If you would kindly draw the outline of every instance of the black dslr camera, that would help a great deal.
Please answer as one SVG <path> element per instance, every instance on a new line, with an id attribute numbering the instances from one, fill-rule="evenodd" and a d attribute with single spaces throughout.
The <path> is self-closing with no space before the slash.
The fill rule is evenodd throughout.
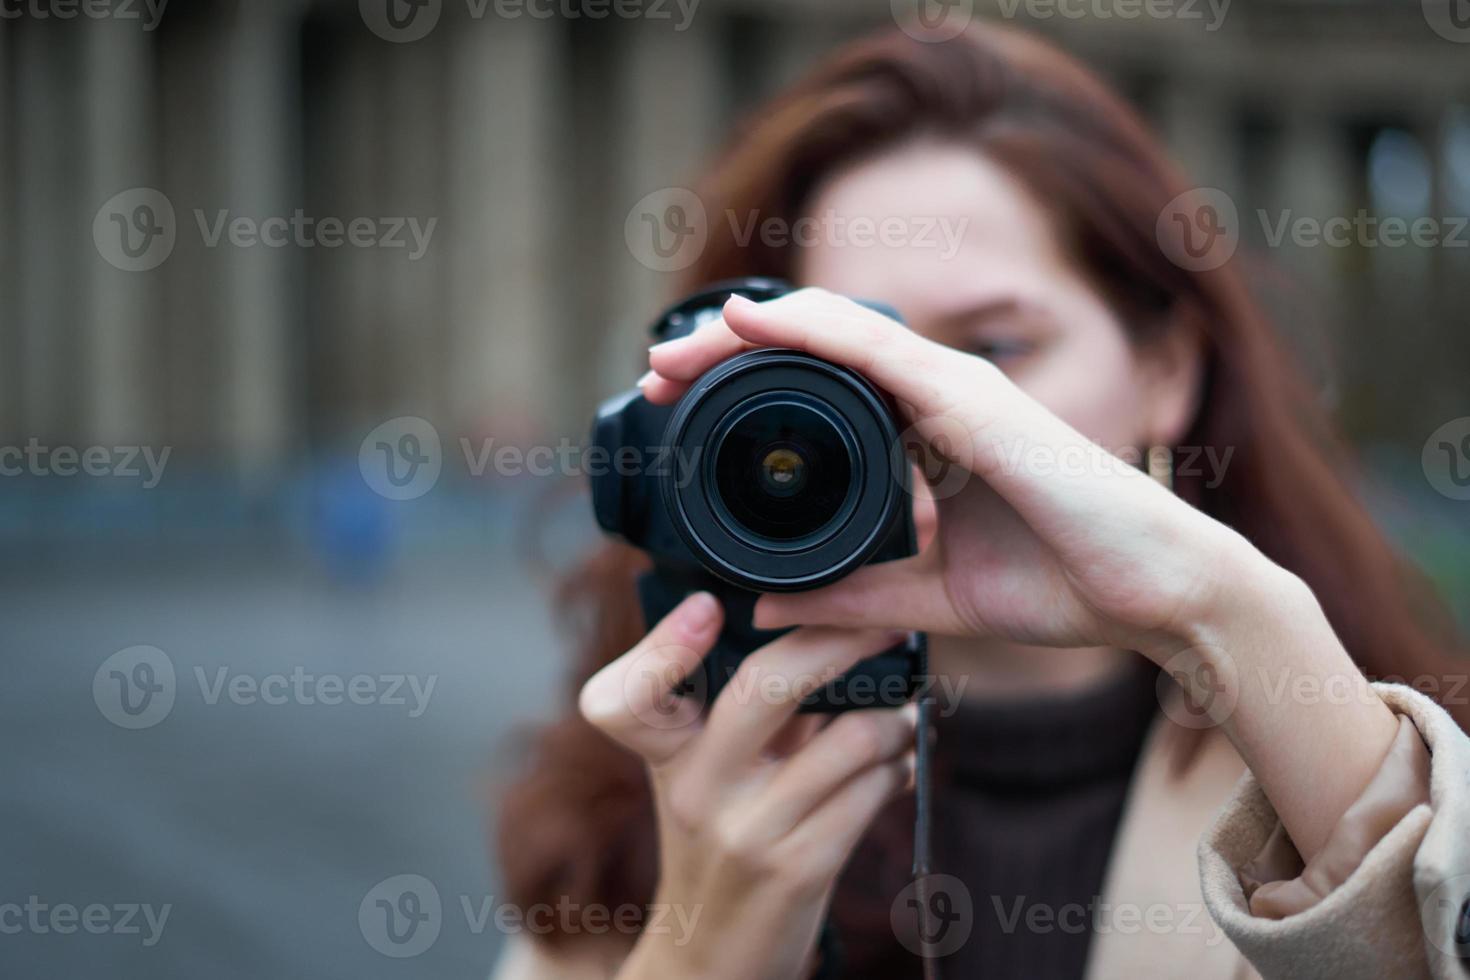
<path id="1" fill-rule="evenodd" d="M 653 405 L 635 389 L 606 401 L 597 412 L 592 439 L 597 454 L 608 463 L 592 481 L 594 508 L 599 525 L 650 554 L 654 567 L 639 579 L 640 604 L 650 627 L 693 591 L 709 590 L 723 603 L 726 623 L 703 671 L 684 690 L 711 703 L 745 656 L 781 633 L 752 627 L 753 604 L 760 593 L 808 590 L 831 583 L 864 564 L 911 556 L 917 551 L 910 496 L 910 474 L 891 402 L 859 374 L 797 350 L 763 349 L 738 354 L 711 369 L 673 406 Z M 923 635 L 915 633 L 903 644 L 863 661 L 804 700 L 802 710 L 829 713 L 859 708 L 900 706 L 916 693 L 926 668 Z M 787 284 L 771 279 L 744 279 L 716 285 L 676 303 L 652 327 L 656 340 L 674 339 L 717 317 L 731 293 L 762 302 L 789 291 Z M 876 304 L 865 304 L 897 320 L 895 312 Z"/>

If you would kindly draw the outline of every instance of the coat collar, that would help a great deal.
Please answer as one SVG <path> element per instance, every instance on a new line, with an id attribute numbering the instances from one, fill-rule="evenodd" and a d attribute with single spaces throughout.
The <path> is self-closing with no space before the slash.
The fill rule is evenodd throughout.
<path id="1" fill-rule="evenodd" d="M 1165 713 L 1158 715 L 1147 737 L 1128 794 L 1094 920 L 1096 932 L 1088 962 L 1086 980 L 1168 975 L 1197 980 L 1234 980 L 1256 976 L 1248 963 L 1210 917 L 1201 893 L 1197 854 L 1198 842 L 1247 769 L 1221 730 L 1209 729 L 1182 772 L 1177 763 L 1186 732 Z"/>

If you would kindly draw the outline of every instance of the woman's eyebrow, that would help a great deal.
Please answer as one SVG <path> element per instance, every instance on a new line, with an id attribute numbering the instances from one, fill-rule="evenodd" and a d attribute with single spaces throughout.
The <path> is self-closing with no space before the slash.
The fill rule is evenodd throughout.
<path id="1" fill-rule="evenodd" d="M 1032 308 L 1033 304 L 1025 302 L 1018 296 L 1001 296 L 967 303 L 957 306 L 953 309 L 939 312 L 935 319 L 938 324 L 947 329 L 958 329 L 971 328 L 978 324 L 1003 316 Z"/>

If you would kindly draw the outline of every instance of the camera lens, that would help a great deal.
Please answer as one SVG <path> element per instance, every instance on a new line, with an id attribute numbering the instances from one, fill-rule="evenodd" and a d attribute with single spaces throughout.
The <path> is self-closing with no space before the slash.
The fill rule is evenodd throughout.
<path id="1" fill-rule="evenodd" d="M 791 542 L 821 534 L 842 512 L 853 484 L 853 458 L 840 430 L 822 411 L 791 396 L 776 395 L 755 399 L 731 412 L 731 421 L 716 435 L 714 481 L 717 510 L 723 510 L 746 533 L 769 541 Z"/>
<path id="2" fill-rule="evenodd" d="M 785 446 L 778 446 L 770 450 L 761 462 L 761 474 L 764 490 L 776 496 L 789 496 L 798 492 L 805 481 L 805 460 L 797 448 Z"/>
<path id="3" fill-rule="evenodd" d="M 889 465 L 899 437 L 890 408 L 861 376 L 801 352 L 763 348 L 738 355 L 711 369 L 674 407 L 663 435 L 675 464 L 662 472 L 659 488 L 673 529 L 704 568 L 726 581 L 751 591 L 797 591 L 833 581 L 869 559 L 901 526 L 905 470 L 900 474 Z"/>

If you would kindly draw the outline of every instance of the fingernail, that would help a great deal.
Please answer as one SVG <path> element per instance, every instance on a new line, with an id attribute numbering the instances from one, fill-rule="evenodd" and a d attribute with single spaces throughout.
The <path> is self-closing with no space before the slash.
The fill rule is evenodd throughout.
<path id="1" fill-rule="evenodd" d="M 735 293 L 730 296 L 725 305 L 726 310 L 732 306 L 739 309 L 746 310 L 754 308 L 760 305 L 742 294 Z"/>
<path id="2" fill-rule="evenodd" d="M 680 625 L 691 634 L 700 635 L 706 632 L 713 626 L 719 612 L 719 604 L 713 595 L 707 592 L 700 592 L 688 597 L 680 611 Z"/>
<path id="3" fill-rule="evenodd" d="M 670 349 L 686 340 L 688 336 L 683 336 L 660 342 L 650 346 L 647 350 L 651 356 L 654 352 Z"/>
<path id="4" fill-rule="evenodd" d="M 900 709 L 902 714 L 909 723 L 911 727 L 916 727 L 918 720 L 918 705 L 914 702 L 909 702 Z"/>
<path id="5" fill-rule="evenodd" d="M 638 379 L 637 383 L 637 387 L 642 388 L 656 377 L 657 377 L 657 372 L 651 369 Z"/>

